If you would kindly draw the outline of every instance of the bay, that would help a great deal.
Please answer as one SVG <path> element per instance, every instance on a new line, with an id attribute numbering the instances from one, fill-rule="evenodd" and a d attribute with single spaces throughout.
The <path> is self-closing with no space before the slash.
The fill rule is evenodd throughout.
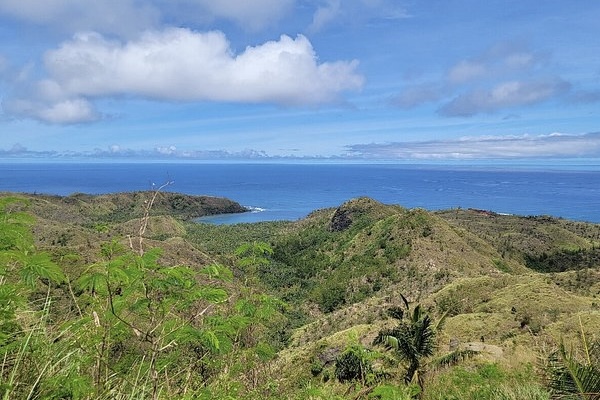
<path id="1" fill-rule="evenodd" d="M 15 163 L 0 163 L 0 191 L 69 195 L 76 192 L 94 194 L 154 189 L 168 181 L 173 181 L 165 190 L 197 195 L 209 195 L 229 198 L 255 210 L 249 213 L 208 217 L 202 221 L 214 223 L 234 223 L 300 219 L 317 209 L 337 206 L 354 197 L 368 196 L 384 203 L 435 210 L 461 207 L 483 209 L 501 213 L 524 215 L 548 215 L 576 220 L 600 223 L 600 171 L 596 168 L 539 168 L 535 167 L 430 165 L 364 164 L 275 164 L 133 163 Z"/>

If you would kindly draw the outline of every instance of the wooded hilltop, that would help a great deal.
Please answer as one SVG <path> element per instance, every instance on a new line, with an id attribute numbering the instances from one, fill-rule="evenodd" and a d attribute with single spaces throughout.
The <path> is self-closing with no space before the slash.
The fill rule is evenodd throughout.
<path id="1" fill-rule="evenodd" d="M 7 399 L 467 399 L 600 399 L 600 225 L 544 216 L 501 215 L 487 210 L 453 209 L 436 212 L 382 204 L 370 198 L 354 198 L 336 208 L 317 210 L 301 220 L 215 226 L 196 221 L 199 216 L 248 211 L 236 202 L 221 198 L 158 191 L 99 195 L 75 194 L 70 196 L 0 193 L 0 398 Z"/>

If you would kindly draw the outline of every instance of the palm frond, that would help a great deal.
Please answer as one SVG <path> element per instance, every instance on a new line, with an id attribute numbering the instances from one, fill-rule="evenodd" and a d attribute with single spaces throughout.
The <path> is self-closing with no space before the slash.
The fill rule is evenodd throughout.
<path id="1" fill-rule="evenodd" d="M 409 308 L 409 303 L 405 296 L 402 294 L 400 294 L 400 296 L 403 302 L 406 309 L 408 310 Z"/>
<path id="2" fill-rule="evenodd" d="M 453 366 L 465 360 L 473 357 L 479 354 L 479 351 L 474 350 L 470 349 L 458 349 L 433 360 L 428 364 L 434 368 L 442 368 L 446 367 Z"/>
<path id="3" fill-rule="evenodd" d="M 558 350 L 549 356 L 547 367 L 550 377 L 549 386 L 553 392 L 559 395 L 578 395 L 582 398 L 588 400 L 596 400 L 600 399 L 600 367 L 594 363 L 589 364 L 577 360 L 572 350 L 568 351 L 563 343 L 561 343 Z"/>

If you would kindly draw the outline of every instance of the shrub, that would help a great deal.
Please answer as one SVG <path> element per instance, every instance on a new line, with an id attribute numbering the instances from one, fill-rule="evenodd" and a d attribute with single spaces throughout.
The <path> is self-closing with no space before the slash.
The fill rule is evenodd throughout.
<path id="1" fill-rule="evenodd" d="M 352 381 L 358 381 L 365 383 L 373 375 L 373 371 L 370 352 L 360 345 L 355 345 L 350 347 L 337 358 L 335 364 L 335 377 L 342 383 Z"/>

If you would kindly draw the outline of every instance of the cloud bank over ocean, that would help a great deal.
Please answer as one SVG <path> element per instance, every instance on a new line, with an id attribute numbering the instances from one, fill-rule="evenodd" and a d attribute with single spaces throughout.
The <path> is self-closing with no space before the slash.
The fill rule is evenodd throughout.
<path id="1" fill-rule="evenodd" d="M 451 140 L 437 140 L 426 141 L 360 144 L 348 146 L 349 154 L 366 159 L 410 159 L 414 160 L 455 159 L 476 160 L 480 159 L 539 158 L 600 157 L 600 132 L 575 135 L 556 133 L 548 135 L 490 136 L 465 137 Z"/>
<path id="2" fill-rule="evenodd" d="M 345 160 L 371 162 L 379 160 L 386 161 L 411 161 L 415 162 L 447 160 L 466 160 L 475 161 L 480 160 L 511 159 L 600 158 L 600 132 L 576 135 L 556 133 L 548 135 L 497 136 L 491 137 L 465 137 L 454 140 L 439 140 L 404 142 L 360 144 L 349 145 L 345 153 L 329 157 L 323 157 L 317 154 L 312 156 L 278 155 L 271 155 L 263 150 L 250 149 L 234 152 L 223 150 L 181 150 L 174 146 L 162 146 L 151 149 L 132 149 L 114 145 L 106 149 L 97 148 L 89 151 L 37 151 L 29 150 L 20 144 L 16 144 L 7 149 L 0 148 L 0 158 L 45 158 L 57 160 L 66 159 L 133 160 L 137 159 L 182 161 L 223 160 L 250 161 L 289 160 Z"/>

